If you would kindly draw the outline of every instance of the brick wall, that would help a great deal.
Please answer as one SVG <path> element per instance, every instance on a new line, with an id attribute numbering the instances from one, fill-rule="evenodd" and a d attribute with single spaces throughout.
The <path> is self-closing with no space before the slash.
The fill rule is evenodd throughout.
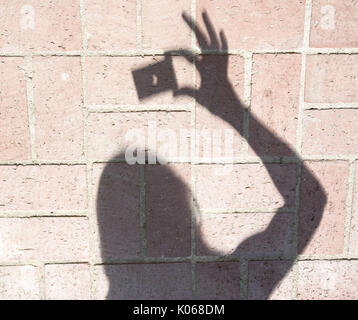
<path id="1" fill-rule="evenodd" d="M 2 0 L 0 7 L 0 299 L 47 299 L 161 298 L 294 299 L 358 298 L 358 65 L 357 0 L 57 0 Z M 243 137 L 235 131 L 233 164 L 220 157 L 204 158 L 196 133 L 206 129 L 226 130 L 230 128 L 227 122 L 214 115 L 192 97 L 166 91 L 143 100 L 138 98 L 131 71 L 163 59 L 164 51 L 175 49 L 187 49 L 198 52 L 195 36 L 181 16 L 186 11 L 204 31 L 202 13 L 205 8 L 217 32 L 224 30 L 228 41 L 228 52 L 213 47 L 203 53 L 212 55 L 213 64 L 229 53 L 228 74 L 235 92 L 246 107 L 243 113 L 233 112 L 231 116 L 242 128 Z M 171 163 L 164 165 L 129 165 L 122 159 L 127 133 L 134 127 L 147 134 L 151 123 L 156 123 L 156 130 L 187 131 L 180 145 L 189 152 L 187 157 L 166 156 Z M 176 53 L 172 53 L 174 70 L 179 87 L 192 86 L 201 79 L 194 65 Z M 309 183 L 312 174 L 317 178 L 327 198 L 320 222 L 313 234 L 308 235 L 315 206 L 312 201 L 319 190 Z M 245 240 L 268 229 L 274 219 L 276 224 L 267 238 L 248 243 Z M 265 140 L 262 126 L 253 121 L 255 116 L 277 138 Z M 163 138 L 155 147 L 160 149 L 166 143 Z M 216 174 L 227 167 L 229 173 Z M 230 103 L 223 96 L 222 105 Z"/>

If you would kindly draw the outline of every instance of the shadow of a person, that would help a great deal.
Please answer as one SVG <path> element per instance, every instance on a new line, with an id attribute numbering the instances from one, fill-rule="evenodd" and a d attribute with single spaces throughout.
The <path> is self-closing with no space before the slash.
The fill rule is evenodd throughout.
<path id="1" fill-rule="evenodd" d="M 188 180 L 183 168 L 178 171 L 175 165 L 132 164 L 118 163 L 117 158 L 125 158 L 122 151 L 107 164 L 101 175 L 97 197 L 97 219 L 101 245 L 101 257 L 110 286 L 107 299 L 186 299 L 197 298 L 236 299 L 240 297 L 239 286 L 240 274 L 233 269 L 223 267 L 222 272 L 232 273 L 231 281 L 224 285 L 220 285 L 221 289 L 213 295 L 205 291 L 205 286 L 200 289 L 194 281 L 196 277 L 196 270 L 201 253 L 205 252 L 205 257 L 218 256 L 218 252 L 208 247 L 193 219 L 193 206 L 196 202 L 188 185 Z M 251 251 L 259 248 L 263 252 L 273 252 L 271 246 L 275 246 L 275 250 L 282 253 L 285 260 L 278 273 L 262 283 L 258 298 L 267 299 L 284 276 L 289 272 L 298 254 L 302 253 L 319 225 L 327 199 L 323 188 L 315 176 L 300 158 L 298 154 L 257 119 L 254 114 L 250 114 L 250 124 L 261 134 L 247 141 L 257 155 L 262 157 L 260 144 L 274 144 L 285 154 L 294 158 L 297 171 L 301 176 L 300 190 L 305 196 L 305 201 L 300 203 L 299 210 L 303 210 L 305 216 L 298 226 L 298 244 L 296 249 L 292 243 L 286 244 L 274 240 L 283 238 L 277 233 L 292 233 L 293 240 L 294 227 L 284 224 L 288 221 L 282 218 L 282 211 L 292 203 L 288 191 L 282 182 L 285 178 L 284 171 L 285 164 L 275 165 L 262 161 L 273 183 L 284 200 L 284 205 L 278 209 L 265 229 L 241 242 L 229 256 L 225 256 L 225 261 L 230 261 L 230 257 L 246 258 L 255 255 Z M 213 114 L 227 123 L 243 137 L 245 137 L 241 120 L 244 112 L 249 112 L 242 104 L 236 94 L 228 78 L 228 54 L 222 54 L 218 60 L 209 54 L 202 54 L 194 57 L 196 68 L 200 74 L 201 84 L 199 88 L 180 88 L 175 91 L 174 95 L 189 95 Z M 210 43 L 204 34 L 185 13 L 182 17 L 194 31 L 200 46 L 203 50 L 219 49 L 225 53 L 228 49 L 227 41 L 222 30 L 218 38 L 205 12 L 202 16 L 209 35 Z M 200 275 L 207 283 L 211 281 L 211 267 L 200 269 Z M 192 64 L 194 56 L 185 56 Z M 225 279 L 231 278 L 227 274 Z"/>

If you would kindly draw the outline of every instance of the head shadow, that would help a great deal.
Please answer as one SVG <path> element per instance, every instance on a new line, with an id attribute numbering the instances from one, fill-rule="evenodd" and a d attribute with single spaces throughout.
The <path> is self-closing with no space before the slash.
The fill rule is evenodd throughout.
<path id="1" fill-rule="evenodd" d="M 193 206 L 195 202 L 190 189 L 190 164 L 149 164 L 149 152 L 136 150 L 145 154 L 145 163 L 131 165 L 123 161 L 126 152 L 121 152 L 111 159 L 102 170 L 99 181 L 97 197 L 97 223 L 100 242 L 100 258 L 104 263 L 104 268 L 109 284 L 107 299 L 171 299 L 179 298 L 188 299 L 193 298 L 191 278 L 192 269 L 190 262 L 192 249 Z M 175 272 L 181 274 L 184 278 L 175 278 Z"/>

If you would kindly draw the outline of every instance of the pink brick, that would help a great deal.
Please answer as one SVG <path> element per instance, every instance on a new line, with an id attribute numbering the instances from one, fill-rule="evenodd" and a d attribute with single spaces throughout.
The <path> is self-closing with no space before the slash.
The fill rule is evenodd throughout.
<path id="1" fill-rule="evenodd" d="M 231 125 L 220 119 L 220 115 L 227 117 L 228 113 L 230 117 L 240 128 L 243 124 L 243 109 L 232 108 L 232 100 L 226 95 L 218 95 L 214 97 L 211 94 L 213 88 L 217 85 L 213 76 L 212 80 L 215 82 L 207 81 L 203 82 L 209 85 L 202 88 L 204 93 L 202 99 L 207 100 L 215 99 L 218 105 L 214 115 L 202 105 L 198 103 L 196 105 L 196 112 L 195 116 L 196 122 L 196 153 L 199 159 L 209 158 L 209 159 L 221 157 L 225 158 L 235 156 L 237 157 L 242 155 L 242 138 L 240 134 L 233 129 Z M 228 60 L 228 78 L 235 92 L 238 97 L 243 97 L 244 91 L 244 59 L 239 56 L 231 55 L 227 57 L 221 56 L 214 56 L 206 57 L 208 71 L 215 69 L 220 70 L 226 62 L 226 57 Z M 233 139 L 233 151 L 230 155 L 231 150 L 225 151 L 225 145 L 226 139 L 231 139 L 226 137 L 228 130 Z M 197 73 L 197 86 L 200 86 L 202 80 L 199 73 Z M 215 151 L 215 148 L 219 148 L 219 152 Z M 222 90 L 224 84 L 220 83 Z M 217 144 L 216 139 L 219 139 Z"/>
<path id="2" fill-rule="evenodd" d="M 35 117 L 36 151 L 39 158 L 44 159 L 67 159 L 78 160 L 82 157 L 83 131 L 82 106 L 82 82 L 80 61 L 79 57 L 36 57 L 33 62 L 34 74 L 34 91 Z"/>
<path id="3" fill-rule="evenodd" d="M 358 55 L 332 54 L 334 55 L 311 55 L 307 56 L 306 74 L 305 101 L 317 103 L 334 103 L 341 102 L 346 103 L 358 101 L 358 94 L 357 90 L 358 84 L 358 79 L 356 75 L 358 72 Z"/>
<path id="4" fill-rule="evenodd" d="M 292 214 L 288 213 L 278 213 L 274 219 L 274 213 L 242 213 L 238 214 L 202 214 L 198 222 L 197 233 L 197 255 L 244 255 L 250 257 L 267 257 L 288 256 L 293 253 L 293 244 L 294 218 Z"/>
<path id="5" fill-rule="evenodd" d="M 183 11 L 190 12 L 191 4 L 191 0 L 177 0 L 171 1 L 170 6 L 166 0 L 151 0 L 151 1 L 142 1 L 142 21 L 143 43 L 143 48 L 154 49 L 164 49 L 169 50 L 182 48 L 187 50 L 191 45 L 191 39 L 190 30 L 186 25 L 181 16 Z"/>
<path id="6" fill-rule="evenodd" d="M 197 19 L 201 27 L 205 30 L 201 14 L 205 9 L 208 13 L 208 15 L 217 32 L 222 29 L 225 33 L 228 39 L 228 44 L 230 49 L 292 49 L 302 46 L 304 19 L 304 14 L 305 0 L 294 1 L 276 0 L 244 0 L 239 2 L 226 0 L 197 0 Z"/>
<path id="7" fill-rule="evenodd" d="M 21 58 L 1 58 L 0 63 L 0 75 L 1 79 L 0 84 L 0 160 L 5 160 L 28 159 L 31 157 L 28 118 L 26 86 L 26 80 L 24 74 L 24 60 Z"/>
<path id="8" fill-rule="evenodd" d="M 253 300 L 264 300 L 268 299 L 277 300 L 289 300 L 293 298 L 293 285 L 294 277 L 291 271 L 292 263 L 291 261 L 286 261 L 282 260 L 280 261 L 250 261 L 249 264 L 248 291 L 248 299 Z"/>
<path id="9" fill-rule="evenodd" d="M 187 263 L 165 263 L 163 264 L 127 264 L 100 266 L 95 267 L 94 274 L 95 299 L 146 299 L 170 299 L 189 299 L 192 297 L 191 270 L 191 264 Z"/>
<path id="10" fill-rule="evenodd" d="M 350 228 L 349 247 L 349 252 L 355 254 L 353 253 L 358 253 L 358 161 L 356 161 L 355 164 L 355 168 L 356 172 L 355 177 L 355 182 L 353 192 L 353 201 L 352 216 Z"/>
<path id="11" fill-rule="evenodd" d="M 196 299 L 212 300 L 231 299 L 240 300 L 240 266 L 239 262 L 211 262 L 207 263 L 196 263 Z"/>
<path id="12" fill-rule="evenodd" d="M 0 49 L 11 52 L 20 50 L 25 51 L 45 51 L 49 50 L 56 51 L 72 51 L 81 49 L 81 31 L 79 2 L 71 0 L 56 1 L 44 0 L 3 0 L 0 5 L 0 11 L 5 13 L 0 18 L 1 34 Z"/>
<path id="13" fill-rule="evenodd" d="M 310 110 L 305 112 L 303 124 L 303 138 L 302 149 L 304 154 L 329 155 L 354 155 L 358 154 L 358 110 L 350 109 L 337 109 L 333 110 Z"/>
<path id="14" fill-rule="evenodd" d="M 354 260 L 346 260 L 342 261 L 302 261 L 298 263 L 299 275 L 297 293 L 297 298 L 303 300 L 352 300 L 356 300 L 358 297 L 358 261 Z"/>
<path id="15" fill-rule="evenodd" d="M 191 197 L 190 184 L 191 180 L 189 164 L 171 164 L 166 166 L 156 165 L 148 165 L 145 172 L 146 182 L 146 230 L 147 256 L 191 256 Z"/>
<path id="16" fill-rule="evenodd" d="M 90 285 L 90 269 L 88 264 L 54 264 L 45 266 L 45 290 L 46 299 L 57 300 L 79 300 L 90 299 L 91 286 Z"/>
<path id="17" fill-rule="evenodd" d="M 39 166 L 30 165 L 26 166 L 2 166 L 0 172 L 0 206 L 2 210 L 61 210 L 85 209 L 87 205 L 86 167 L 78 165 L 73 166 L 61 165 L 45 165 Z"/>
<path id="18" fill-rule="evenodd" d="M 145 147 L 151 139 L 158 145 L 153 150 L 157 152 L 161 159 L 166 160 L 175 158 L 188 159 L 190 155 L 190 128 L 191 124 L 190 113 L 186 112 L 128 112 L 126 113 L 91 113 L 88 118 L 88 154 L 90 158 L 99 159 L 106 159 L 117 156 L 120 151 L 125 152 L 127 147 L 133 145 L 139 148 L 145 149 Z M 169 135 L 166 137 L 168 130 L 172 132 L 174 136 L 174 143 L 168 143 Z M 135 134 L 139 129 L 140 139 L 136 139 L 135 136 L 131 137 L 131 133 Z M 164 148 L 168 146 L 167 150 Z"/>
<path id="19" fill-rule="evenodd" d="M 95 164 L 93 170 L 92 190 L 94 202 L 93 206 L 97 211 L 96 215 L 97 219 L 96 232 L 96 242 L 97 240 L 96 253 L 98 259 L 100 256 L 102 261 L 109 261 L 122 258 L 135 257 L 139 255 L 141 248 L 141 236 L 139 210 L 140 201 L 139 172 L 139 165 L 131 165 L 120 163 L 111 163 L 109 164 Z"/>
<path id="20" fill-rule="evenodd" d="M 136 11 L 136 0 L 89 0 L 85 1 L 86 13 L 86 23 L 88 42 L 88 48 L 91 50 L 113 50 L 136 49 L 136 43 L 137 22 Z"/>
<path id="21" fill-rule="evenodd" d="M 86 93 L 87 91 L 86 102 L 89 104 L 118 104 L 122 105 L 135 104 L 187 104 L 193 99 L 186 96 L 179 96 L 173 97 L 172 91 L 167 91 L 157 94 L 151 96 L 142 101 L 138 99 L 136 88 L 131 71 L 152 65 L 164 60 L 164 57 L 88 57 L 85 64 L 86 72 Z M 173 62 L 174 72 L 179 87 L 192 86 L 193 70 L 193 66 L 182 57 L 174 57 Z M 168 66 L 163 66 L 159 73 L 167 83 L 174 87 L 174 81 L 169 72 Z M 151 92 L 153 88 L 151 83 L 148 83 L 148 88 L 142 88 L 146 92 Z"/>
<path id="22" fill-rule="evenodd" d="M 301 192 L 298 237 L 299 239 L 299 253 L 310 255 L 321 254 L 339 254 L 343 253 L 346 200 L 348 184 L 348 175 L 349 167 L 348 162 L 342 161 L 323 161 L 317 162 L 313 161 L 311 162 L 305 162 L 306 168 L 302 171 L 301 186 Z M 322 186 L 327 198 L 321 221 L 317 221 L 320 217 L 322 205 L 324 204 L 324 200 L 318 186 L 312 180 L 307 170 L 311 170 Z M 317 227 L 314 226 L 319 223 Z"/>
<path id="23" fill-rule="evenodd" d="M 263 165 L 255 164 L 236 164 L 234 165 L 200 165 L 196 167 L 196 180 L 197 198 L 200 209 L 208 209 L 233 210 L 241 208 L 256 208 L 275 209 L 284 205 L 286 207 L 293 207 L 295 196 L 296 174 L 296 169 L 295 165 L 268 164 L 267 166 L 272 170 L 276 182 L 284 192 L 283 197 L 278 191 L 272 181 L 266 169 Z"/>
<path id="24" fill-rule="evenodd" d="M 4 218 L 0 219 L 0 231 L 3 249 L 0 254 L 0 260 L 4 263 L 16 262 L 21 263 L 32 263 L 40 261 L 44 262 L 49 261 L 83 261 L 89 259 L 89 230 L 88 219 L 84 217 L 56 217 L 52 218 L 48 217 L 38 218 Z"/>
<path id="25" fill-rule="evenodd" d="M 0 298 L 3 300 L 38 300 L 40 297 L 40 291 L 39 276 L 37 268 L 33 266 L 0 266 Z"/>
<path id="26" fill-rule="evenodd" d="M 266 55 L 254 55 L 253 64 L 252 93 L 251 108 L 253 115 L 257 117 L 266 128 L 280 138 L 280 142 L 265 133 L 261 126 L 258 126 L 256 121 L 250 120 L 250 132 L 249 137 L 252 148 L 258 155 L 283 156 L 292 154 L 286 146 L 282 145 L 282 141 L 294 150 L 296 143 L 296 133 L 298 114 L 301 65 L 301 56 L 296 54 L 268 54 Z"/>
<path id="27" fill-rule="evenodd" d="M 310 37 L 310 46 L 322 48 L 322 47 L 341 48 L 348 47 L 346 48 L 358 47 L 358 36 L 356 32 L 356 22 L 358 18 L 358 5 L 355 1 L 349 0 L 319 0 L 317 1 L 313 1 Z"/>

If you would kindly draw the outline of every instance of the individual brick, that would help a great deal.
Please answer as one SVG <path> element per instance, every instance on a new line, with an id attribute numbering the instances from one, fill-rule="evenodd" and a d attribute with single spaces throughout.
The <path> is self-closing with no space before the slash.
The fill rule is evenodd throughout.
<path id="1" fill-rule="evenodd" d="M 37 218 L 0 218 L 0 230 L 2 241 L 2 249 L 0 255 L 0 261 L 3 263 L 30 263 L 52 261 L 86 261 L 89 257 L 89 230 L 88 219 L 84 217 L 45 217 Z"/>
<path id="2" fill-rule="evenodd" d="M 191 0 L 177 0 L 171 1 L 169 6 L 167 0 L 142 1 L 142 34 L 143 48 L 148 49 L 162 49 L 166 50 L 179 49 L 188 49 L 191 45 L 191 37 L 190 30 L 183 20 L 181 16 L 183 12 L 189 13 L 191 8 Z"/>
<path id="3" fill-rule="evenodd" d="M 217 31 L 222 30 L 224 31 L 228 40 L 229 49 L 267 50 L 292 49 L 298 48 L 302 45 L 304 24 L 304 16 L 305 0 L 294 1 L 274 0 L 256 0 L 258 1 L 244 0 L 239 2 L 227 0 L 197 0 L 197 20 L 199 25 L 205 30 L 203 20 L 201 16 L 203 11 L 206 10 L 211 21 Z"/>
<path id="4" fill-rule="evenodd" d="M 290 257 L 293 253 L 294 216 L 289 213 L 245 213 L 233 214 L 203 214 L 198 222 L 197 231 L 197 255 L 237 255 L 249 257 Z"/>
<path id="5" fill-rule="evenodd" d="M 68 165 L 44 165 L 40 166 L 30 165 L 24 166 L 2 166 L 0 172 L 0 206 L 1 210 L 64 210 L 87 209 L 87 194 L 86 171 L 86 166 L 78 165 L 66 166 Z"/>
<path id="6" fill-rule="evenodd" d="M 290 300 L 293 298 L 292 294 L 294 278 L 292 272 L 291 274 L 292 261 L 278 260 L 277 261 L 271 260 L 267 261 L 249 261 L 248 292 L 248 299 L 253 300 L 264 300 L 268 299 L 277 300 Z"/>
<path id="7" fill-rule="evenodd" d="M 355 182 L 353 190 L 353 199 L 352 216 L 350 224 L 349 248 L 349 252 L 353 254 L 354 254 L 358 253 L 358 161 L 356 161 L 355 164 Z"/>
<path id="8" fill-rule="evenodd" d="M 131 104 L 135 105 L 140 104 L 186 104 L 192 101 L 192 98 L 186 96 L 180 95 L 174 97 L 172 90 L 163 91 L 158 94 L 154 94 L 154 89 L 159 83 L 164 84 L 174 90 L 176 81 L 179 88 L 186 86 L 192 86 L 193 70 L 193 66 L 182 57 L 168 57 L 90 57 L 86 58 L 85 68 L 86 72 L 86 102 L 93 105 L 110 104 L 115 104 L 126 105 Z M 157 79 L 151 78 L 151 82 L 139 88 L 136 87 L 132 73 L 133 70 L 149 67 L 153 66 Z M 146 97 L 143 101 L 138 99 L 137 89 L 141 90 Z M 149 70 L 146 76 L 151 75 Z M 155 66 L 158 63 L 162 64 Z"/>
<path id="9" fill-rule="evenodd" d="M 36 300 L 40 299 L 40 288 L 38 271 L 36 267 L 32 266 L 0 266 L 0 296 L 2 300 Z"/>
<path id="10" fill-rule="evenodd" d="M 91 286 L 90 283 L 90 269 L 88 264 L 52 264 L 50 265 L 45 265 L 45 293 L 46 299 L 55 300 L 81 300 L 90 299 Z"/>
<path id="11" fill-rule="evenodd" d="M 95 164 L 93 168 L 93 173 L 92 188 L 94 203 L 94 207 L 96 210 L 96 253 L 97 259 L 107 262 L 113 260 L 122 258 L 135 257 L 140 254 L 141 246 L 140 214 L 139 211 L 140 202 L 139 169 L 138 165 L 130 165 L 122 163 L 109 163 L 107 164 Z"/>
<path id="12" fill-rule="evenodd" d="M 327 254 L 343 254 L 345 220 L 349 165 L 346 161 L 305 161 L 301 179 L 300 206 L 299 218 L 298 239 L 299 253 L 308 255 Z M 322 186 L 320 188 L 312 178 L 312 173 Z"/>
<path id="13" fill-rule="evenodd" d="M 85 10 L 87 38 L 88 48 L 91 50 L 113 50 L 136 49 L 136 44 L 137 22 L 136 0 L 85 0 Z"/>
<path id="14" fill-rule="evenodd" d="M 51 57 L 35 57 L 33 64 L 34 71 L 34 75 L 33 79 L 34 85 L 35 122 L 36 148 L 37 156 L 42 159 L 80 160 L 83 154 L 83 128 L 82 105 L 82 85 L 80 57 Z"/>
<path id="15" fill-rule="evenodd" d="M 356 89 L 358 85 L 358 79 L 356 75 L 358 72 L 358 55 L 338 54 L 333 54 L 329 55 L 307 55 L 306 71 L 305 101 L 315 103 L 343 103 L 358 102 L 358 93 Z"/>
<path id="16" fill-rule="evenodd" d="M 351 0 L 320 0 L 312 2 L 312 12 L 310 38 L 310 47 L 316 47 L 323 48 L 327 47 L 332 48 L 349 48 L 358 47 L 358 36 L 356 32 L 356 22 L 358 18 L 358 3 Z"/>
<path id="17" fill-rule="evenodd" d="M 255 152 L 259 155 L 276 156 L 285 156 L 292 155 L 288 147 L 295 151 L 296 139 L 296 133 L 298 117 L 300 77 L 301 69 L 301 56 L 297 54 L 265 54 L 263 55 L 254 55 L 253 62 L 252 92 L 251 107 L 252 114 L 258 118 L 260 125 L 255 121 L 251 117 L 250 124 L 249 140 L 251 153 Z M 266 130 L 270 130 L 276 137 L 274 139 L 271 135 L 267 135 Z"/>
<path id="18" fill-rule="evenodd" d="M 358 293 L 357 289 L 358 285 L 358 261 L 354 260 L 317 261 L 300 261 L 298 264 L 298 271 L 299 277 L 298 279 L 297 298 L 303 300 L 356 300 L 358 297 Z"/>
<path id="19" fill-rule="evenodd" d="M 195 121 L 196 123 L 196 156 L 201 160 L 209 161 L 218 158 L 227 158 L 230 160 L 234 157 L 238 157 L 242 155 L 243 150 L 242 145 L 242 136 L 231 126 L 219 117 L 228 117 L 240 127 L 242 128 L 244 115 L 243 109 L 237 106 L 237 101 L 232 101 L 232 97 L 229 97 L 226 93 L 226 86 L 225 82 L 218 80 L 214 74 L 209 73 L 209 71 L 222 69 L 225 64 L 228 63 L 227 70 L 227 77 L 238 98 L 242 98 L 244 93 L 244 60 L 241 56 L 231 55 L 226 57 L 221 55 L 205 57 L 206 65 L 203 67 L 208 69 L 204 74 L 210 74 L 211 79 L 201 79 L 200 73 L 197 73 L 197 87 L 205 86 L 201 88 L 205 96 L 201 97 L 206 103 L 213 103 L 213 98 L 217 103 L 215 114 L 211 113 L 204 104 L 196 103 Z M 213 90 L 217 87 L 222 90 L 215 91 L 215 96 L 212 95 Z"/>
<path id="20" fill-rule="evenodd" d="M 304 112 L 303 129 L 302 150 L 304 154 L 315 155 L 358 155 L 358 110 L 350 109 L 330 109 L 328 110 L 309 110 Z"/>
<path id="21" fill-rule="evenodd" d="M 196 299 L 209 300 L 219 300 L 232 299 L 236 300 L 240 299 L 240 262 L 208 262 L 206 263 L 196 263 Z"/>
<path id="22" fill-rule="evenodd" d="M 171 164 L 169 165 L 150 165 L 146 166 L 145 174 L 146 184 L 146 234 L 147 256 L 170 256 L 174 257 L 191 255 L 191 197 L 190 184 L 191 180 L 190 169 L 190 164 Z"/>
<path id="23" fill-rule="evenodd" d="M 52 1 L 50 0 L 3 0 L 0 5 L 0 11 L 5 13 L 0 16 L 0 47 L 3 51 L 12 52 L 23 51 L 27 52 L 32 51 L 73 51 L 81 49 L 81 34 L 80 11 L 79 2 L 71 0 Z"/>
<path id="24" fill-rule="evenodd" d="M 24 73 L 24 62 L 23 58 L 16 58 L 8 57 L 0 59 L 0 141 L 0 160 L 14 160 L 27 159 L 31 158 L 30 141 L 27 104 L 26 81 Z"/>
<path id="25" fill-rule="evenodd" d="M 276 183 L 284 193 L 283 196 L 279 193 L 271 179 L 265 167 L 259 164 L 235 164 L 233 165 L 200 165 L 196 166 L 196 195 L 200 209 L 208 209 L 213 210 L 217 209 L 230 211 L 243 208 L 248 209 L 265 209 L 275 209 L 282 206 L 289 207 L 294 207 L 296 183 L 296 166 L 289 164 L 266 164 L 274 176 L 273 178 Z"/>
<path id="26" fill-rule="evenodd" d="M 124 264 L 116 265 L 96 266 L 94 270 L 94 277 L 95 299 L 139 299 L 148 300 L 163 299 L 167 300 L 174 299 L 192 299 L 191 268 L 191 263 L 164 263 L 162 264 Z"/>
<path id="27" fill-rule="evenodd" d="M 111 157 L 118 157 L 120 152 L 123 158 L 128 147 L 133 146 L 144 150 L 147 145 L 150 149 L 157 152 L 158 159 L 167 160 L 180 159 L 188 161 L 190 154 L 190 130 L 191 124 L 190 113 L 186 112 L 127 112 L 125 113 L 91 113 L 88 117 L 88 157 L 96 159 L 108 159 Z M 157 144 L 152 147 L 152 142 Z"/>

